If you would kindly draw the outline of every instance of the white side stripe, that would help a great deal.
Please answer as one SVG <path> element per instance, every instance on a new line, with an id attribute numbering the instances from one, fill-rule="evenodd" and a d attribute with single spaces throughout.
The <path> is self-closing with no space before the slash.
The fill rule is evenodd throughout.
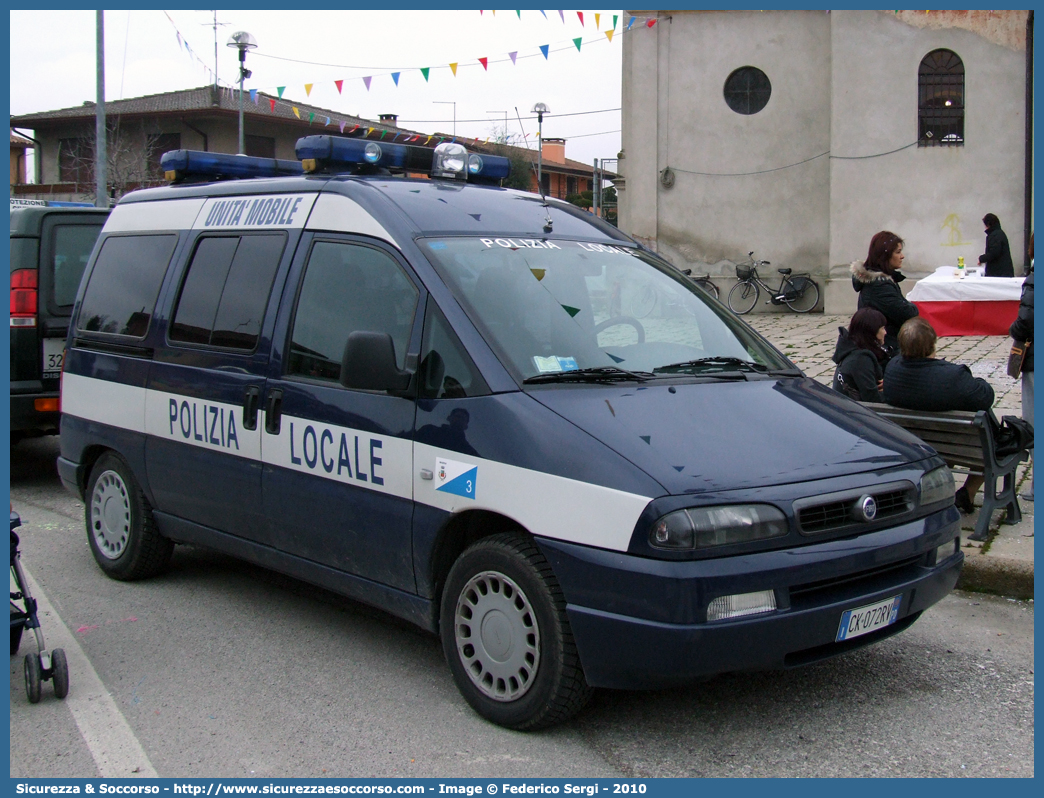
<path id="1" fill-rule="evenodd" d="M 120 203 L 113 209 L 103 229 L 103 233 L 124 232 L 141 232 L 182 230 L 191 228 L 205 202 L 205 198 L 185 198 L 187 199 L 150 202 Z"/>
<path id="2" fill-rule="evenodd" d="M 67 372 L 63 375 L 61 400 L 63 413 L 69 415 L 136 432 L 145 432 L 146 389 L 140 387 L 100 379 L 92 378 Z"/>

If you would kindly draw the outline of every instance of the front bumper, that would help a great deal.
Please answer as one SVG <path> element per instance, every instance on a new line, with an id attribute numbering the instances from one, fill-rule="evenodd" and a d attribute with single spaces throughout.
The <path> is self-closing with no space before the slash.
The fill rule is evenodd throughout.
<path id="1" fill-rule="evenodd" d="M 567 599 L 567 613 L 589 685 L 626 689 L 659 688 L 696 681 L 716 673 L 790 668 L 834 656 L 902 631 L 954 588 L 965 557 L 960 552 L 935 565 L 933 549 L 959 534 L 959 513 L 952 507 L 925 518 L 855 538 L 742 556 L 685 562 L 658 561 L 541 538 L 537 542 L 555 571 Z M 835 643 L 842 612 L 902 594 L 896 623 L 852 640 Z M 706 607 L 714 597 L 772 589 L 775 593 L 778 610 L 728 621 L 706 622 Z"/>

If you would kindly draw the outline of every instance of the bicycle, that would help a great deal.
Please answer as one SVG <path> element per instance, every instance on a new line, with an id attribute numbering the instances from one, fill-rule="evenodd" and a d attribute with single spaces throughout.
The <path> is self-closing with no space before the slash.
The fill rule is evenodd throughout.
<path id="1" fill-rule="evenodd" d="M 691 269 L 686 269 L 681 272 L 686 275 L 690 280 L 703 290 L 714 298 L 719 300 L 719 289 L 712 281 L 709 274 L 699 275 L 693 275 Z"/>
<path id="2" fill-rule="evenodd" d="M 759 261 L 754 258 L 754 251 L 749 252 L 750 262 L 736 265 L 737 284 L 732 287 L 727 298 L 728 305 L 736 314 L 743 315 L 750 312 L 758 302 L 761 287 L 771 294 L 766 304 L 785 304 L 793 311 L 799 313 L 807 313 L 818 305 L 820 293 L 818 285 L 807 273 L 792 275 L 792 268 L 778 268 L 777 272 L 782 276 L 779 288 L 773 288 L 762 279 L 758 273 L 758 267 L 771 265 L 769 261 Z"/>

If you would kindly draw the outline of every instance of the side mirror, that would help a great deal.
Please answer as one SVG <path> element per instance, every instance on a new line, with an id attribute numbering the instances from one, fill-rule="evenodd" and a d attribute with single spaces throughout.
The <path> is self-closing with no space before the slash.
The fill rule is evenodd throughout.
<path id="1" fill-rule="evenodd" d="M 412 377 L 412 372 L 398 369 L 395 356 L 394 343 L 390 334 L 373 331 L 355 331 L 349 334 L 342 359 L 340 381 L 343 386 L 350 389 L 386 391 L 390 393 L 402 393 L 408 390 Z"/>

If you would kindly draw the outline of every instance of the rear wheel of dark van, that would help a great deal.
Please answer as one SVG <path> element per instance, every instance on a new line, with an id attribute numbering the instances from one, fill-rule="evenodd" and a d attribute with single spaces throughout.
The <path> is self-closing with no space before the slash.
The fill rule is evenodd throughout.
<path id="1" fill-rule="evenodd" d="M 151 508 L 129 466 L 119 455 L 109 452 L 99 458 L 92 469 L 85 496 L 85 516 L 89 545 L 97 563 L 108 576 L 123 581 L 129 581 L 146 578 L 161 572 L 167 567 L 174 547 L 173 542 L 161 535 L 156 527 Z"/>
<path id="2" fill-rule="evenodd" d="M 518 730 L 533 730 L 559 724 L 583 709 L 594 691 L 586 682 L 565 611 L 565 599 L 550 566 L 532 541 L 520 534 L 505 533 L 479 540 L 462 553 L 449 572 L 442 598 L 440 627 L 444 652 L 459 690 L 478 714 L 499 725 Z"/>

